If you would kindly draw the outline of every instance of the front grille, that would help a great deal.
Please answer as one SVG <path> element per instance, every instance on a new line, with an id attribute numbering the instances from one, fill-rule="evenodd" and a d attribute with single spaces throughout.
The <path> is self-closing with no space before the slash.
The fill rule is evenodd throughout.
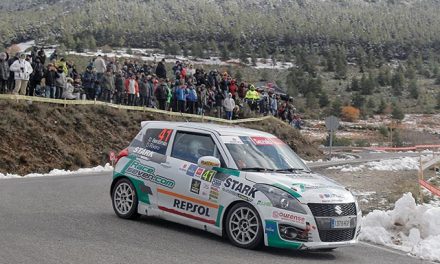
<path id="1" fill-rule="evenodd" d="M 309 203 L 308 205 L 314 217 L 330 217 L 349 216 L 356 215 L 356 208 L 355 203 L 335 204 L 321 204 Z M 340 207 L 340 211 L 335 209 L 336 205 Z M 341 212 L 341 214 L 338 214 L 337 211 Z"/>
<path id="2" fill-rule="evenodd" d="M 322 242 L 336 242 L 349 241 L 353 239 L 355 234 L 355 228 L 350 228 L 352 229 L 329 230 L 319 230 L 319 232 L 320 238 Z"/>

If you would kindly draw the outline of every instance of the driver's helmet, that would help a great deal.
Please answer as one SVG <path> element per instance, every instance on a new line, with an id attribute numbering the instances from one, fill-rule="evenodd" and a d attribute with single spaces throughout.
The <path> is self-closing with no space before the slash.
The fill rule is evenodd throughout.
<path id="1" fill-rule="evenodd" d="M 191 141 L 189 144 L 188 149 L 189 155 L 193 156 L 194 157 L 199 158 L 200 156 L 200 152 L 199 150 L 204 147 L 200 141 Z"/>

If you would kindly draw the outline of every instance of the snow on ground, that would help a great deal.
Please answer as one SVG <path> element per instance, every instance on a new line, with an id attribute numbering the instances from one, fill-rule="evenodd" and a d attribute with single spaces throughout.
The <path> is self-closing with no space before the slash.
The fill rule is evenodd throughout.
<path id="1" fill-rule="evenodd" d="M 104 166 L 99 166 L 92 168 L 82 168 L 76 171 L 64 170 L 54 169 L 48 173 L 44 174 L 37 173 L 33 173 L 22 176 L 14 174 L 4 174 L 0 173 L 0 179 L 24 178 L 37 177 L 51 176 L 55 176 L 79 174 L 95 173 L 104 172 L 109 172 L 113 170 L 113 167 L 109 164 L 108 163 Z"/>
<path id="2" fill-rule="evenodd" d="M 393 210 L 385 211 L 375 210 L 363 218 L 362 225 L 362 229 L 359 238 L 361 240 L 391 247 L 408 253 L 411 255 L 427 260 L 440 262 L 440 208 L 427 204 L 417 205 L 411 193 L 406 193 L 396 202 Z"/>
<path id="3" fill-rule="evenodd" d="M 84 56 L 93 57 L 100 55 L 104 55 L 108 57 L 117 57 L 132 58 L 139 59 L 145 61 L 159 61 L 163 59 L 168 63 L 173 63 L 177 60 L 182 61 L 188 61 L 193 64 L 212 65 L 226 66 L 234 64 L 240 64 L 240 60 L 236 59 L 231 59 L 226 61 L 222 61 L 219 57 L 211 57 L 207 59 L 179 56 L 168 56 L 164 54 L 158 53 L 154 53 L 148 49 L 133 49 L 133 54 L 128 54 L 126 49 L 116 49 L 109 53 L 105 53 L 101 50 L 94 52 L 82 52 L 80 53 L 73 51 L 68 52 L 68 54 Z M 270 60 L 261 59 L 257 59 L 256 66 L 251 66 L 258 69 L 287 69 L 293 67 L 293 63 L 289 62 L 276 62 L 275 64 Z"/>
<path id="4" fill-rule="evenodd" d="M 337 156 L 333 157 L 329 160 L 325 160 L 321 159 L 311 161 L 303 160 L 304 162 L 309 164 L 312 163 L 322 162 L 337 161 L 353 160 L 357 158 L 356 156 L 348 154 L 344 154 L 343 156 Z"/>
<path id="5" fill-rule="evenodd" d="M 30 40 L 32 41 L 29 41 L 17 44 L 17 45 L 19 48 L 19 52 L 23 52 L 27 49 L 32 47 L 35 46 L 35 40 Z"/>
<path id="6" fill-rule="evenodd" d="M 342 172 L 357 172 L 365 170 L 388 171 L 397 171 L 418 170 L 420 163 L 420 157 L 401 157 L 403 158 L 368 162 L 364 164 L 356 166 L 350 165 L 349 164 L 338 166 L 329 167 L 328 169 L 336 170 L 340 170 Z"/>

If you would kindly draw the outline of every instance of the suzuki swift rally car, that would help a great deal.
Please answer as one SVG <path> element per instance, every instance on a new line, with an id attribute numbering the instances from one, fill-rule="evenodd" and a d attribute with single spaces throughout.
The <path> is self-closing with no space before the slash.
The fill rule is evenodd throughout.
<path id="1" fill-rule="evenodd" d="M 201 229 L 222 236 L 227 236 L 234 245 L 245 248 L 255 248 L 263 244 L 267 246 L 294 249 L 329 249 L 355 244 L 360 230 L 361 212 L 355 198 L 346 188 L 327 178 L 313 173 L 287 145 L 273 135 L 255 130 L 200 123 L 178 123 L 153 121 L 142 123 L 142 129 L 127 148 L 118 155 L 111 186 L 111 197 L 115 214 L 122 218 L 134 218 L 140 215 L 153 216 Z"/>

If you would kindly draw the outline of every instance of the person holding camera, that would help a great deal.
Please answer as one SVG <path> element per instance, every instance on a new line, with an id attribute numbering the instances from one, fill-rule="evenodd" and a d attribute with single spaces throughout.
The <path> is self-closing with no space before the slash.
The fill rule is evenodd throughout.
<path id="1" fill-rule="evenodd" d="M 14 91 L 13 89 L 13 94 L 18 95 L 18 94 L 23 95 L 27 94 L 26 93 L 26 89 L 31 75 L 33 71 L 33 69 L 31 65 L 28 61 L 24 60 L 26 59 L 26 54 L 22 53 L 21 55 L 20 53 L 19 59 L 13 63 L 10 67 L 10 71 L 14 72 L 15 86 Z"/>

